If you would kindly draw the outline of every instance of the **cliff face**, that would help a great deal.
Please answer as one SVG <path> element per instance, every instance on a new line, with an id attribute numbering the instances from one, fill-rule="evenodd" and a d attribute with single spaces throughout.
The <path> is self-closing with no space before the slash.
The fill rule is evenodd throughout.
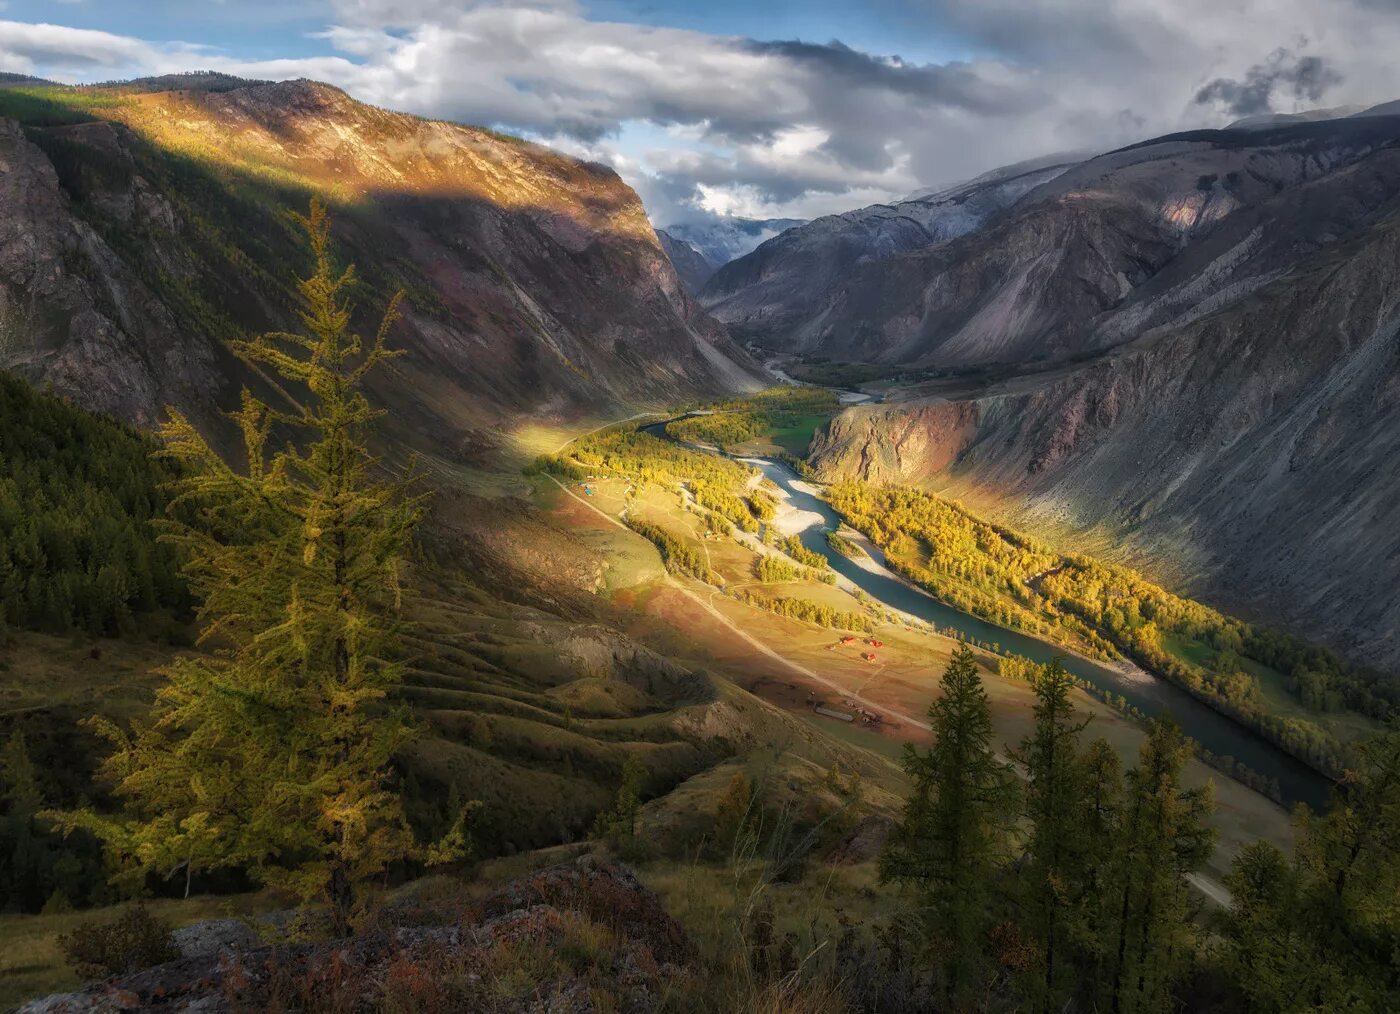
<path id="1" fill-rule="evenodd" d="M 709 261 L 700 250 L 688 242 L 675 237 L 665 230 L 657 229 L 657 236 L 663 249 L 671 261 L 679 277 L 691 294 L 698 293 L 717 270 L 717 266 Z"/>
<path id="2" fill-rule="evenodd" d="M 1164 138 L 1069 165 L 1051 165 L 1015 175 L 998 174 L 942 194 L 824 219 L 778 237 L 720 271 L 701 295 L 716 316 L 759 345 L 838 360 L 946 367 L 1064 361 L 1126 343 L 1149 328 L 1176 323 L 1218 308 L 1279 277 L 1320 246 L 1334 245 L 1370 222 L 1384 196 L 1372 184 L 1373 167 L 1400 138 L 1400 117 L 1374 116 L 1246 130 L 1206 131 Z"/>
<path id="3" fill-rule="evenodd" d="M 661 249 L 636 195 L 610 170 L 494 133 L 373 109 L 319 83 L 293 82 L 210 91 L 45 90 L 21 100 L 0 92 L 0 363 L 77 396 L 90 406 L 149 424 L 169 402 L 208 418 L 250 379 L 223 348 L 228 338 L 290 323 L 292 272 L 306 270 L 307 257 L 286 214 L 319 193 L 331 204 L 339 255 L 360 267 L 365 316 L 397 287 L 408 290 L 408 311 L 392 340 L 407 352 L 378 394 L 392 406 L 399 437 L 446 455 L 470 456 L 493 439 L 493 428 L 525 415 L 563 417 L 757 387 L 756 366 L 692 300 Z"/>
<path id="4" fill-rule="evenodd" d="M 1392 465 L 1400 449 L 1400 152 L 1390 148 L 1359 164 L 1350 178 L 1336 177 L 1293 204 L 1291 247 L 1304 253 L 1291 269 L 1220 306 L 1201 306 L 1079 365 L 1028 371 L 981 390 L 850 409 L 819 439 L 815 458 L 823 473 L 923 483 L 999 508 L 1016 522 L 1045 529 L 1103 536 L 1111 550 L 1206 597 L 1296 628 L 1357 658 L 1399 669 L 1400 588 L 1400 473 Z"/>

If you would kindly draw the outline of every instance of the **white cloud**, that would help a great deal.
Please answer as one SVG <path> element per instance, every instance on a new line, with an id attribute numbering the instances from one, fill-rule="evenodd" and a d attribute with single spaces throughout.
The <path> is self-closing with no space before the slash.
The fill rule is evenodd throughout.
<path id="1" fill-rule="evenodd" d="M 828 44 L 770 43 L 675 29 L 591 20 L 576 0 L 505 3 L 484 0 L 333 0 L 325 38 L 339 55 L 308 59 L 244 62 L 210 50 L 52 26 L 0 21 L 0 61 L 12 68 L 82 81 L 205 67 L 261 77 L 316 76 L 378 105 L 520 130 L 578 154 L 611 163 L 640 190 L 659 222 L 710 213 L 805 217 L 896 196 L 1046 152 L 1117 145 L 1170 130 L 1222 123 L 1244 109 L 1381 101 L 1400 96 L 1400 25 L 1395 0 L 1175 0 L 883 0 L 904 7 L 914 28 L 959 33 L 981 57 L 967 63 L 917 64 Z"/>

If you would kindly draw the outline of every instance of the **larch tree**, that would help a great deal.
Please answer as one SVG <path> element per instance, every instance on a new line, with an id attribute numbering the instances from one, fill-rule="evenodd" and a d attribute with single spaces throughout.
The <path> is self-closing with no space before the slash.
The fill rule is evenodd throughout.
<path id="1" fill-rule="evenodd" d="M 1080 935 L 1078 921 L 1095 843 L 1087 837 L 1086 791 L 1088 787 L 1078 742 L 1086 721 L 1079 718 L 1071 699 L 1076 682 L 1057 659 L 1042 668 L 1033 680 L 1035 726 L 1012 756 L 1024 769 L 1027 781 L 1022 812 L 1029 834 L 1019 876 L 1024 925 L 1036 947 L 1039 967 L 1029 989 L 1038 1010 L 1060 1009 L 1072 989 L 1072 942 Z"/>
<path id="2" fill-rule="evenodd" d="M 1256 841 L 1243 851 L 1231 870 L 1232 906 L 1224 917 L 1219 957 L 1227 978 L 1247 996 L 1252 1011 L 1388 1011 L 1400 1009 L 1400 788 L 1400 733 L 1392 730 L 1360 745 L 1354 763 L 1334 792 L 1329 809 L 1321 815 L 1301 809 L 1296 820 L 1298 836 L 1292 863 L 1271 844 Z"/>
<path id="3" fill-rule="evenodd" d="M 124 871 L 138 879 L 153 871 L 168 876 L 218 868 L 243 867 L 265 882 L 291 888 L 307 903 L 324 900 L 338 930 L 348 929 L 363 903 L 361 885 L 396 861 L 424 853 L 416 847 L 389 777 L 391 757 L 412 735 L 407 715 L 386 699 L 401 680 L 402 666 L 392 660 L 399 626 L 399 570 L 423 510 L 411 466 L 390 480 L 365 443 L 380 412 L 364 394 L 367 377 L 399 353 L 386 348 L 386 334 L 398 316 L 399 295 L 392 298 L 371 341 L 352 331 L 348 291 L 356 281 L 353 267 L 339 271 L 332 262 L 328 213 L 314 200 L 308 217 L 296 216 L 308 236 L 315 267 L 299 284 L 302 329 L 232 343 L 235 353 L 253 368 L 279 379 L 291 409 L 273 408 L 246 390 L 234 418 L 242 433 L 242 461 L 227 462 L 185 416 L 172 408 L 161 432 L 166 454 L 182 467 L 164 536 L 182 550 L 187 578 L 200 600 L 201 642 L 210 652 L 179 659 L 167 667 L 150 717 L 127 732 L 107 721 L 93 720 L 116 747 L 103 768 L 128 808 L 116 821 L 88 813 L 62 815 L 62 822 L 95 830 Z M 272 449 L 273 433 L 291 435 L 284 447 Z"/>
<path id="4" fill-rule="evenodd" d="M 1140 751 L 1139 763 L 1127 773 L 1125 798 L 1120 813 L 1107 891 L 1110 908 L 1105 928 L 1110 947 L 1101 1008 L 1116 1014 L 1147 1014 L 1174 1009 L 1173 987 L 1194 956 L 1195 936 L 1190 888 L 1186 878 L 1206 861 L 1214 845 L 1214 833 L 1203 824 L 1213 808 L 1211 789 L 1186 789 L 1181 783 L 1181 773 L 1191 754 L 1190 744 L 1170 718 L 1154 720 Z"/>
<path id="5" fill-rule="evenodd" d="M 1082 754 L 1080 769 L 1082 788 L 1079 818 L 1082 822 L 1084 878 L 1071 927 L 1073 934 L 1071 942 L 1077 966 L 1081 969 L 1080 988 L 1099 983 L 1105 977 L 1111 951 L 1108 929 L 1118 912 L 1108 887 L 1111 881 L 1123 792 L 1122 763 L 1117 753 L 1104 738 L 1096 738 Z"/>
<path id="6" fill-rule="evenodd" d="M 942 986 L 949 1008 L 957 1009 L 985 982 L 992 915 L 990 896 L 992 876 L 1008 856 L 1015 802 L 1015 776 L 994 754 L 988 697 L 970 647 L 960 644 L 942 675 L 940 696 L 928 709 L 935 741 L 927 752 L 907 746 L 904 764 L 915 788 L 880 860 L 881 880 L 904 883 L 912 888 L 927 946 L 939 959 Z"/>

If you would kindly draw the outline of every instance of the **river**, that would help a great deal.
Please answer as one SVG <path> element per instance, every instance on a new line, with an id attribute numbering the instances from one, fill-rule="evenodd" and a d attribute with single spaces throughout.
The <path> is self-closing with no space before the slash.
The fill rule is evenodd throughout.
<path id="1" fill-rule="evenodd" d="M 784 462 L 767 458 L 747 457 L 740 459 L 758 468 L 787 495 L 794 509 L 819 518 L 798 534 L 804 546 L 828 559 L 832 569 L 884 605 L 922 619 L 942 630 L 953 628 L 972 640 L 998 644 L 1002 649 L 1043 663 L 1061 657 L 1066 669 L 1100 691 L 1110 690 L 1149 716 L 1171 714 L 1187 734 L 1215 754 L 1232 756 L 1265 777 L 1277 779 L 1287 805 L 1302 801 L 1317 810 L 1325 806 L 1331 781 L 1240 723 L 1205 704 L 1172 683 L 1150 675 L 1130 674 L 1067 651 L 1063 646 L 974 617 L 945 604 L 887 571 L 879 548 L 872 547 L 882 572 L 871 571 L 831 549 L 825 538 L 826 531 L 838 529 L 842 519 L 828 503 L 804 489 L 807 484 Z M 655 435 L 671 440 L 663 422 L 643 428 Z"/>

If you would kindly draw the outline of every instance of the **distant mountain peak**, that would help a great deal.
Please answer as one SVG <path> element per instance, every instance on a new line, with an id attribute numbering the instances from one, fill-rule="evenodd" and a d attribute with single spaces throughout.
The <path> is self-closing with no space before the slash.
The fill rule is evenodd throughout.
<path id="1" fill-rule="evenodd" d="M 662 227 L 668 235 L 693 247 L 711 264 L 718 268 L 748 253 L 766 241 L 789 229 L 805 224 L 805 220 L 788 218 L 768 219 L 757 219 L 729 216 L 707 221 L 675 224 Z"/>

